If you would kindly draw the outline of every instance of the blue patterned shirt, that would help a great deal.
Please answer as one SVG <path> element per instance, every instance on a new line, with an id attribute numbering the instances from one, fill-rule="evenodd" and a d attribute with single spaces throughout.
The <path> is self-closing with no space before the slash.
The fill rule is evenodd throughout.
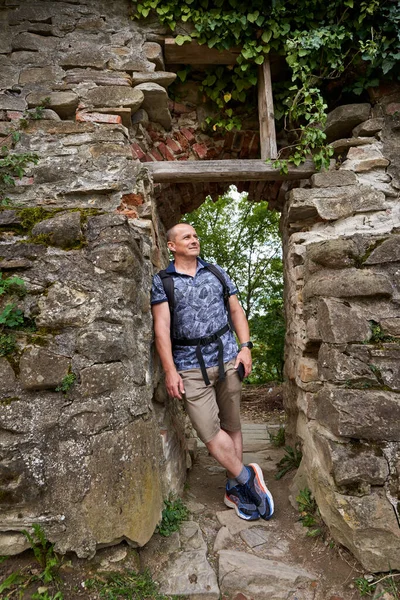
<path id="1" fill-rule="evenodd" d="M 197 338 L 211 335 L 226 325 L 228 319 L 223 297 L 223 288 L 221 282 L 205 266 L 204 261 L 198 257 L 196 273 L 194 277 L 175 271 L 174 261 L 170 263 L 166 271 L 172 275 L 174 283 L 174 294 L 175 306 L 173 324 L 174 328 L 173 333 L 173 338 Z M 182 371 L 194 368 L 200 368 L 196 355 L 196 346 L 183 346 L 176 345 L 173 349 L 173 356 L 175 365 L 178 371 Z M 234 334 L 230 330 L 221 337 L 224 348 L 224 364 L 237 356 L 238 349 Z M 151 293 L 151 305 L 168 301 L 161 279 L 157 273 L 153 278 L 153 283 Z M 206 368 L 218 365 L 218 344 L 215 342 L 202 347 L 202 352 Z M 226 281 L 230 295 L 237 295 L 237 290 L 227 274 L 222 268 L 216 265 Z"/>

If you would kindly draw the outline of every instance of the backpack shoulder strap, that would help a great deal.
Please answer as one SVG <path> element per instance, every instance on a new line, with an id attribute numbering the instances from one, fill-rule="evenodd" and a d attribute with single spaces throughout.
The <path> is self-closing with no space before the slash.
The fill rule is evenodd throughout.
<path id="1" fill-rule="evenodd" d="M 165 293 L 167 297 L 169 307 L 170 315 L 170 322 L 171 338 L 172 336 L 173 328 L 174 306 L 174 287 L 173 278 L 171 274 L 167 273 L 165 269 L 158 272 L 160 278 L 164 288 Z"/>

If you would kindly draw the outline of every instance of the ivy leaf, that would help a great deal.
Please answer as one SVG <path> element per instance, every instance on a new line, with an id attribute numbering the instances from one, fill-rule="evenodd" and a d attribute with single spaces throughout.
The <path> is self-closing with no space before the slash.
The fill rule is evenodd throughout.
<path id="1" fill-rule="evenodd" d="M 225 102 L 227 103 L 231 100 L 232 96 L 230 93 L 225 93 L 223 97 Z"/>
<path id="2" fill-rule="evenodd" d="M 255 63 L 259 65 L 263 64 L 264 60 L 264 56 L 260 56 L 260 55 L 255 58 Z"/>
<path id="3" fill-rule="evenodd" d="M 259 16 L 259 11 L 255 11 L 254 13 L 248 13 L 247 18 L 247 19 L 250 23 L 254 23 L 257 19 Z"/>
<path id="4" fill-rule="evenodd" d="M 268 44 L 272 36 L 272 31 L 270 30 L 265 30 L 262 35 L 261 37 L 262 41 Z"/>
<path id="5" fill-rule="evenodd" d="M 354 7 L 354 0 L 345 0 L 344 3 L 344 5 L 349 7 L 352 8 Z"/>
<path id="6" fill-rule="evenodd" d="M 178 35 L 175 39 L 175 43 L 179 46 L 181 46 L 186 42 L 187 42 L 191 41 L 191 37 L 186 35 Z"/>

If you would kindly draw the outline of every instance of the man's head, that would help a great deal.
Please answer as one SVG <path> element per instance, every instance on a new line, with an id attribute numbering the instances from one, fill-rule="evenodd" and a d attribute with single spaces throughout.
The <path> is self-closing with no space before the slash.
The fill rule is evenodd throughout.
<path id="1" fill-rule="evenodd" d="M 187 258 L 200 255 L 200 245 L 198 237 L 195 230 L 191 225 L 184 223 L 179 223 L 167 231 L 167 243 L 169 250 L 173 253 L 175 258 Z"/>

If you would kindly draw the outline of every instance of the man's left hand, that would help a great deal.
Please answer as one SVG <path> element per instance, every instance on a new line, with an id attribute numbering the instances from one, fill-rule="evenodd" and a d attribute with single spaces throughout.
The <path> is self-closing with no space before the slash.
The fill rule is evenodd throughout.
<path id="1" fill-rule="evenodd" d="M 249 348 L 245 347 L 241 349 L 236 358 L 235 367 L 236 370 L 240 362 L 244 365 L 245 373 L 244 377 L 246 377 L 250 375 L 252 368 L 252 361 L 251 352 Z"/>

